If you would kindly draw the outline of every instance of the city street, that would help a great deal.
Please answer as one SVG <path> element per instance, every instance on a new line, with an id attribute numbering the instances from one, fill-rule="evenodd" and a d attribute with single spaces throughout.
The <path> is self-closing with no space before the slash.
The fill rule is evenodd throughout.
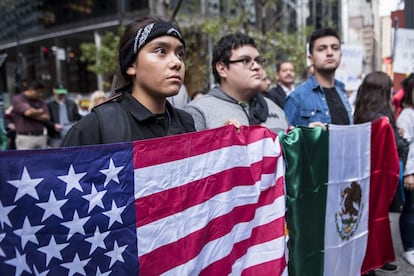
<path id="1" fill-rule="evenodd" d="M 396 257 L 396 261 L 399 266 L 399 271 L 395 273 L 390 273 L 376 272 L 377 275 L 383 276 L 387 275 L 400 276 L 409 276 L 414 275 L 414 267 L 410 266 L 401 256 L 401 255 L 403 251 L 400 237 L 399 228 L 398 222 L 400 213 L 395 212 L 391 212 L 390 215 L 391 229 L 393 237 L 394 249 L 394 250 Z"/>

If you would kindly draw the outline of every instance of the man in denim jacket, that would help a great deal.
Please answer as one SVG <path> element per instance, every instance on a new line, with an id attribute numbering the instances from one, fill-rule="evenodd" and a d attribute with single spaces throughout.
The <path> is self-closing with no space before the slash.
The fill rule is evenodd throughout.
<path id="1" fill-rule="evenodd" d="M 325 124 L 338 124 L 343 125 L 352 124 L 352 113 L 350 104 L 343 83 L 335 79 L 335 72 L 340 64 L 341 58 L 341 43 L 340 38 L 336 31 L 330 28 L 326 28 L 315 31 L 311 36 L 309 44 L 309 59 L 314 68 L 314 74 L 309 77 L 309 79 L 299 86 L 285 99 L 285 112 L 290 126 L 310 126 L 308 127 L 320 126 L 324 127 Z"/>

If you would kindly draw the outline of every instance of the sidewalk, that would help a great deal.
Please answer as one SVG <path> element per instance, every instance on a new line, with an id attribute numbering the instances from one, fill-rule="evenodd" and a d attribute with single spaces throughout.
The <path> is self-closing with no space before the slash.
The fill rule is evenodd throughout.
<path id="1" fill-rule="evenodd" d="M 394 247 L 394 252 L 396 256 L 396 262 L 399 266 L 399 271 L 395 273 L 390 273 L 376 272 L 376 275 L 381 276 L 389 275 L 392 276 L 409 276 L 414 275 L 414 267 L 410 266 L 401 256 L 401 255 L 403 251 L 400 237 L 399 228 L 399 217 L 400 213 L 392 212 L 390 214 L 391 229 Z"/>

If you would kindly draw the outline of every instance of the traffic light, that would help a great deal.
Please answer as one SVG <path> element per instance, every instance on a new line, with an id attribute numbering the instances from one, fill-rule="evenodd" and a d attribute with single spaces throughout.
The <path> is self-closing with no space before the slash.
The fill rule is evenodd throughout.
<path id="1" fill-rule="evenodd" d="M 68 47 L 66 48 L 66 52 L 67 62 L 69 62 L 76 61 L 77 57 L 77 55 L 75 51 L 70 47 Z"/>
<path id="2" fill-rule="evenodd" d="M 42 46 L 40 49 L 41 61 L 44 62 L 49 59 L 50 55 L 50 49 L 47 47 Z"/>

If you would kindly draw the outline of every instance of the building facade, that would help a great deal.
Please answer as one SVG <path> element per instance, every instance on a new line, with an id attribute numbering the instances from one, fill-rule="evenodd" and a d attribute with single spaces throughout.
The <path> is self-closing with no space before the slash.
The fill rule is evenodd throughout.
<path id="1" fill-rule="evenodd" d="M 18 84 L 27 79 L 36 79 L 42 81 L 48 90 L 57 82 L 62 83 L 71 91 L 76 92 L 87 93 L 97 88 L 97 76 L 88 72 L 86 68 L 87 64 L 80 61 L 80 52 L 79 45 L 84 42 L 95 42 L 104 31 L 111 30 L 117 30 L 118 26 L 130 18 L 149 13 L 149 1 L 119 0 L 58 0 L 3 0 L 0 4 L 0 30 L 0 55 L 5 59 L 1 66 L 0 90 L 14 92 L 18 89 Z"/>

